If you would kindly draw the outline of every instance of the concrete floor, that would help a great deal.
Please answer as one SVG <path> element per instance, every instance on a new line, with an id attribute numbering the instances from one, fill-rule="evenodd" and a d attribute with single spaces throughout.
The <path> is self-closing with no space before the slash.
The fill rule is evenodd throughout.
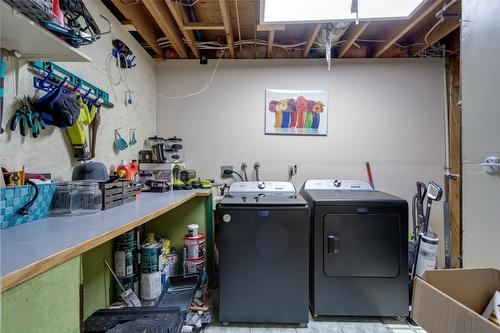
<path id="1" fill-rule="evenodd" d="M 292 325 L 251 324 L 237 324 L 225 326 L 221 326 L 219 323 L 215 323 L 204 329 L 202 333 L 426 333 L 423 329 L 417 326 L 413 326 L 404 319 L 386 317 L 382 318 L 366 318 L 362 317 L 358 318 L 348 317 L 321 317 L 315 319 L 311 317 L 308 326 L 303 328 Z"/>

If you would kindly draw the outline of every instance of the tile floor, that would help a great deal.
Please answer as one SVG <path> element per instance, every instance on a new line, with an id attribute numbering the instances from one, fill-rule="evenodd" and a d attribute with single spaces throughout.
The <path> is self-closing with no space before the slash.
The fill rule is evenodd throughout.
<path id="1" fill-rule="evenodd" d="M 330 317 L 311 318 L 307 327 L 298 327 L 294 325 L 278 325 L 256 324 L 235 324 L 222 327 L 219 323 L 215 323 L 204 329 L 202 333 L 426 333 L 423 329 L 417 326 L 413 326 L 404 319 L 394 318 L 374 318 Z"/>

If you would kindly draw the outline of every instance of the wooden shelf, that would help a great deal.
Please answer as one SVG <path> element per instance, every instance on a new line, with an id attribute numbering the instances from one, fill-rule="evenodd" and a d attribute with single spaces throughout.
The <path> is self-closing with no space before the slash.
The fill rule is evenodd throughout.
<path id="1" fill-rule="evenodd" d="M 0 43 L 1 47 L 11 50 L 17 50 L 22 54 L 21 59 L 28 60 L 38 60 L 68 62 L 89 62 L 92 60 L 77 49 L 72 47 L 22 14 L 18 12 L 9 5 L 0 0 L 0 30 L 1 38 Z"/>

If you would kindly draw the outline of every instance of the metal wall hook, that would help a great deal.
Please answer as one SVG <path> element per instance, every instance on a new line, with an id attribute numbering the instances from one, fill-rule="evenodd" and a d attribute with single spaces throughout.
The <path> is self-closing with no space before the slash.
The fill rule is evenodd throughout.
<path id="1" fill-rule="evenodd" d="M 102 32 L 98 34 L 91 36 L 96 39 L 104 35 L 111 33 L 113 26 L 109 19 L 102 15 L 100 15 L 101 18 L 105 20 L 108 24 L 109 26 L 109 30 L 105 32 Z"/>

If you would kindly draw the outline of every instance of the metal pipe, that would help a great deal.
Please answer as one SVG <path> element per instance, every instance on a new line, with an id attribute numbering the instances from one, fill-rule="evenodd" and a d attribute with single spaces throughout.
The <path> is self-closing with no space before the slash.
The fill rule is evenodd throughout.
<path id="1" fill-rule="evenodd" d="M 195 23 L 197 22 L 196 13 L 195 13 L 193 5 L 192 0 L 186 0 L 186 2 L 191 23 Z M 199 30 L 194 30 L 195 37 L 196 41 L 200 41 L 202 38 L 201 39 L 201 34 Z"/>

